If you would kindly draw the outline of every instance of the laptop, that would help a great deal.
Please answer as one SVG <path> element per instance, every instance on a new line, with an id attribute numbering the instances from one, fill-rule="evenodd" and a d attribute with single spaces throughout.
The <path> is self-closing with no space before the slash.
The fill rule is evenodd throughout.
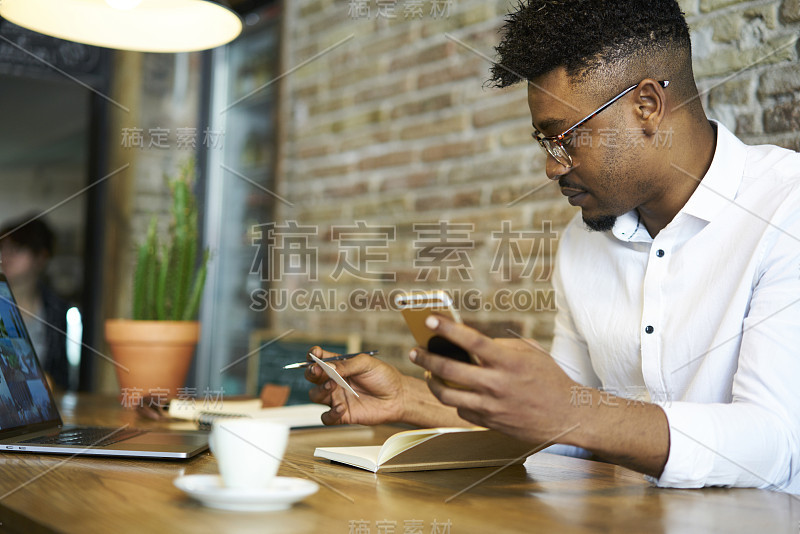
<path id="1" fill-rule="evenodd" d="M 208 448 L 207 433 L 198 431 L 148 431 L 129 428 L 95 427 L 64 425 L 17 306 L 5 276 L 0 273 L 0 452 L 111 456 L 157 459 L 183 459 L 195 456 Z"/>

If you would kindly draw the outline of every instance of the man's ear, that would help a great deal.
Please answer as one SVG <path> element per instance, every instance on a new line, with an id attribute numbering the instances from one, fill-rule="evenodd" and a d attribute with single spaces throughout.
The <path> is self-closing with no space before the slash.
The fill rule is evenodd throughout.
<path id="1" fill-rule="evenodd" d="M 663 87 L 655 80 L 649 78 L 642 81 L 636 91 L 637 105 L 637 115 L 642 124 L 643 132 L 649 136 L 655 135 L 666 113 L 666 95 Z"/>

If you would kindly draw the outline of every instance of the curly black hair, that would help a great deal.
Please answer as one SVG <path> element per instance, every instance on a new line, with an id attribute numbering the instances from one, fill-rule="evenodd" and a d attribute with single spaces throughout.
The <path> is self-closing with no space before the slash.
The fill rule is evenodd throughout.
<path id="1" fill-rule="evenodd" d="M 525 80 L 532 80 L 558 67 L 564 67 L 569 76 L 578 78 L 598 67 L 622 61 L 634 57 L 647 59 L 655 54 L 682 51 L 682 56 L 690 58 L 691 48 L 688 25 L 676 0 L 520 0 L 515 12 L 509 14 L 502 29 L 503 37 L 497 48 L 498 59 L 491 69 L 490 86 L 506 87 Z"/>

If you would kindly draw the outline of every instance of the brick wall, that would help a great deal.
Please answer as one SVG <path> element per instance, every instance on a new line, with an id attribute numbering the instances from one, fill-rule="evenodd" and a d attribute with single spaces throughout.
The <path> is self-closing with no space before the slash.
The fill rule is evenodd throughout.
<path id="1" fill-rule="evenodd" d="M 382 300 L 347 302 L 350 295 L 383 295 L 395 288 L 445 288 L 468 297 L 461 307 L 466 321 L 491 334 L 508 336 L 510 331 L 550 343 L 554 314 L 549 278 L 555 239 L 575 212 L 544 175 L 544 156 L 531 140 L 525 86 L 501 90 L 483 88 L 503 17 L 511 1 L 456 0 L 449 2 L 295 0 L 286 4 L 286 66 L 303 65 L 284 79 L 286 100 L 282 109 L 287 126 L 278 192 L 291 204 L 279 204 L 278 226 L 289 220 L 316 228 L 306 260 L 318 262 L 317 280 L 309 281 L 307 275 L 285 276 L 273 286 L 286 291 L 335 290 L 335 310 L 288 309 L 273 314 L 272 323 L 278 330 L 291 328 L 324 338 L 325 333 L 362 332 L 365 347 L 377 348 L 406 370 L 406 351 L 413 343 L 398 313 L 386 309 Z M 728 0 L 683 0 L 695 42 L 697 72 L 709 113 L 751 142 L 767 141 L 797 148 L 799 83 L 796 38 L 800 16 L 798 0 L 739 2 Z M 394 273 L 395 280 L 366 280 L 343 272 L 336 281 L 331 275 L 342 266 L 342 255 L 357 262 L 346 236 L 360 220 L 376 247 L 359 251 L 374 254 L 369 274 Z M 452 245 L 437 251 L 449 255 L 451 270 L 431 271 L 424 281 L 426 260 L 437 253 L 421 225 L 445 222 Z M 514 311 L 498 311 L 498 295 L 518 297 Z M 757 60 L 762 60 L 743 73 L 719 83 Z M 512 262 L 515 243 L 523 262 Z M 387 226 L 396 230 L 378 237 Z"/>
<path id="2" fill-rule="evenodd" d="M 747 1 L 715 0 L 681 0 L 681 4 L 692 29 L 694 65 L 699 88 L 704 94 L 704 103 L 709 117 L 719 120 L 749 144 L 771 143 L 800 151 L 800 66 L 798 62 L 798 36 L 800 32 L 800 2 L 796 0 Z"/>

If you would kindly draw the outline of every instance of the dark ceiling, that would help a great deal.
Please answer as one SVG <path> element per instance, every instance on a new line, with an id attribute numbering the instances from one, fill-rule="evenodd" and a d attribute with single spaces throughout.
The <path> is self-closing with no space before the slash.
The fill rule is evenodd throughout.
<path id="1" fill-rule="evenodd" d="M 84 162 L 86 155 L 86 134 L 88 114 L 89 91 L 76 83 L 64 81 L 59 82 L 0 75 L 0 114 L 3 126 L 0 130 L 0 169 L 28 165 Z"/>
<path id="2" fill-rule="evenodd" d="M 277 3 L 277 0 L 229 0 L 228 5 L 240 14 L 245 14 L 266 5 Z"/>
<path id="3" fill-rule="evenodd" d="M 86 156 L 89 90 L 76 83 L 65 80 L 55 81 L 0 74 L 0 114 L 3 126 L 0 130 L 0 168 L 6 168 L 31 165 L 83 162 Z M 242 15 L 272 4 L 276 4 L 278 0 L 228 0 L 228 5 Z"/>

